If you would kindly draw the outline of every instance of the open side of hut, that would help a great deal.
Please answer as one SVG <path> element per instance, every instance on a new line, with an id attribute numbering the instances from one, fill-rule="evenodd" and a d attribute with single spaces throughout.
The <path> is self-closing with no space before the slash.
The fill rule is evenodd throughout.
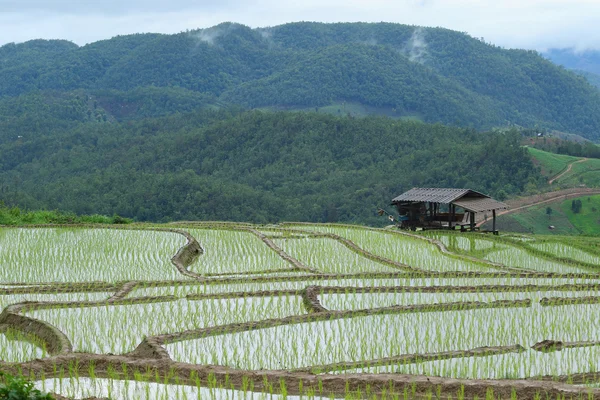
<path id="1" fill-rule="evenodd" d="M 461 230 L 476 230 L 476 214 L 492 212 L 493 221 L 492 232 L 496 233 L 496 210 L 508 209 L 507 205 L 484 194 L 468 189 L 446 188 L 414 188 L 391 200 L 392 204 L 397 208 L 399 215 L 400 228 L 415 230 L 419 227 L 425 229 L 455 229 L 458 225 Z"/>

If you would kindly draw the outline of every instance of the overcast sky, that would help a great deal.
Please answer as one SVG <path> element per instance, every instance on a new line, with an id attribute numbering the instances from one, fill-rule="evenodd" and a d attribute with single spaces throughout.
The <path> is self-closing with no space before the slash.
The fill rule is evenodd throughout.
<path id="1" fill-rule="evenodd" d="M 0 0 L 0 45 L 10 42 L 21 42 L 35 38 L 71 40 L 80 45 L 122 34 L 145 32 L 175 33 L 191 29 L 206 28 L 226 21 L 237 22 L 253 27 L 271 26 L 296 21 L 347 22 L 378 22 L 382 21 L 425 26 L 439 26 L 465 32 L 501 46 L 544 50 L 551 47 L 573 47 L 577 49 L 600 49 L 600 0 L 294 0 L 52 0 Z"/>

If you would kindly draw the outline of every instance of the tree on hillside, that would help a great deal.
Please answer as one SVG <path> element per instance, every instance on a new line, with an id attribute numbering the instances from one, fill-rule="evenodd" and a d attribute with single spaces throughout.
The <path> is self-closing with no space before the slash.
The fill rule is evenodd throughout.
<path id="1" fill-rule="evenodd" d="M 577 214 L 581 212 L 582 207 L 582 203 L 581 200 L 577 199 L 578 200 L 572 200 L 571 209 L 573 212 L 573 213 Z"/>

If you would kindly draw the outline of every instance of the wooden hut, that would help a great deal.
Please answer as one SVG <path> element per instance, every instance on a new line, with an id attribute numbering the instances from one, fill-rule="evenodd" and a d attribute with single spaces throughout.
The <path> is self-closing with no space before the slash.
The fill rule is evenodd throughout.
<path id="1" fill-rule="evenodd" d="M 476 214 L 492 212 L 493 221 L 492 230 L 496 235 L 496 210 L 508 209 L 507 205 L 484 194 L 468 189 L 446 188 L 414 188 L 393 199 L 392 204 L 398 209 L 400 228 L 415 230 L 419 227 L 425 229 L 454 229 L 458 226 L 463 230 L 469 229 L 476 230 Z"/>

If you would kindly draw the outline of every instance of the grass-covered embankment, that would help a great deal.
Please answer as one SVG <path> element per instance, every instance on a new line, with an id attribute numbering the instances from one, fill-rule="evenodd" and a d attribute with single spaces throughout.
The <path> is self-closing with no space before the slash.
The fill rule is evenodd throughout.
<path id="1" fill-rule="evenodd" d="M 122 224 L 131 223 L 131 220 L 115 215 L 111 217 L 102 215 L 76 215 L 75 213 L 67 212 L 42 210 L 32 211 L 23 210 L 17 207 L 9 207 L 0 202 L 0 225 L 20 226 L 25 225 L 50 224 Z"/>

